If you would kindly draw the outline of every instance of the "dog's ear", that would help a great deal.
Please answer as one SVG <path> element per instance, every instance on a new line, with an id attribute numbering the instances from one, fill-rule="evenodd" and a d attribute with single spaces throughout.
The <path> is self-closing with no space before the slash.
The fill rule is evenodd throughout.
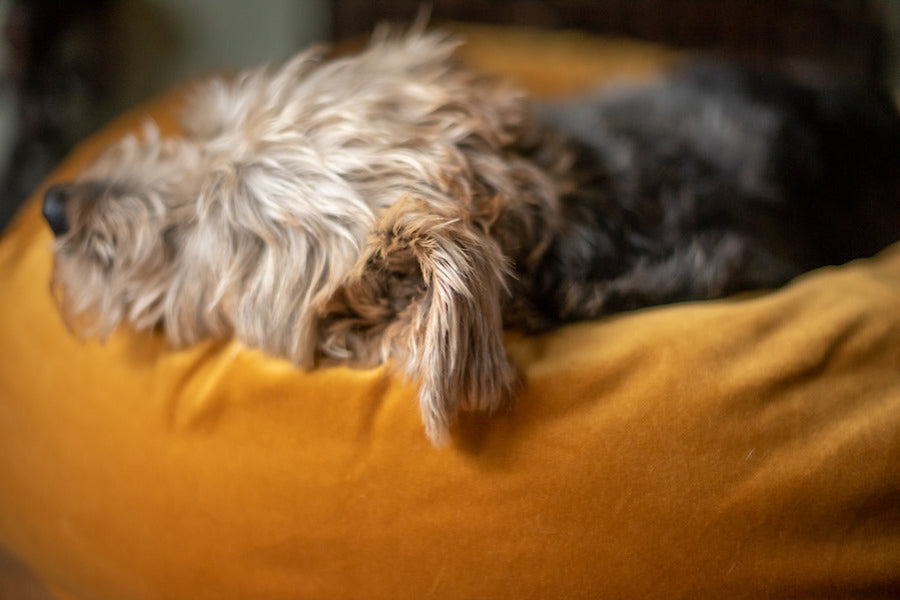
<path id="1" fill-rule="evenodd" d="M 501 297 L 508 275 L 506 262 L 496 242 L 469 222 L 469 216 L 458 210 L 446 215 L 438 207 L 429 205 L 426 200 L 411 198 L 399 200 L 382 215 L 357 266 L 328 307 L 321 324 L 322 351 L 337 358 L 356 357 L 368 358 L 373 362 L 394 358 L 405 374 L 420 384 L 419 404 L 428 437 L 438 446 L 446 442 L 449 428 L 460 410 L 495 411 L 506 405 L 516 378 L 502 343 Z"/>

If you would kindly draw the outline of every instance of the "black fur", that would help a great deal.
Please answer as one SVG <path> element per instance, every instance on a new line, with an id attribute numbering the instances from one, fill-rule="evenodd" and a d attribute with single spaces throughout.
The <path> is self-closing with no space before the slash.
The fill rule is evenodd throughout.
<path id="1" fill-rule="evenodd" d="M 854 89 L 809 87 L 769 74 L 761 74 L 724 65 L 698 64 L 678 72 L 657 85 L 611 91 L 577 101 L 543 107 L 540 118 L 578 146 L 581 187 L 563 199 L 567 225 L 548 251 L 536 273 L 521 273 L 519 280 L 526 289 L 517 291 L 543 319 L 509 324 L 532 329 L 655 304 L 719 297 L 744 290 L 779 286 L 806 270 L 873 254 L 900 237 L 900 117 L 887 96 Z"/>

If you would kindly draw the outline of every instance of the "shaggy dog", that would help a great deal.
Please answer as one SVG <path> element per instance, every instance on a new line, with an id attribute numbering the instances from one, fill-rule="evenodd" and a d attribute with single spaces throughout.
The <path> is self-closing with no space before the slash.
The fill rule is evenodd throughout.
<path id="1" fill-rule="evenodd" d="M 539 332 L 565 322 L 658 303 L 723 296 L 739 290 L 777 286 L 809 268 L 877 250 L 899 232 L 896 212 L 873 219 L 887 234 L 866 236 L 858 248 L 827 219 L 851 232 L 887 196 L 896 209 L 897 189 L 882 189 L 882 174 L 897 168 L 898 117 L 884 105 L 868 99 L 815 91 L 717 67 L 691 69 L 656 85 L 534 111 L 527 97 L 512 84 L 473 72 L 453 58 L 455 42 L 438 33 L 378 37 L 360 54 L 326 61 L 321 51 L 307 51 L 278 69 L 262 68 L 202 84 L 183 113 L 183 138 L 162 138 L 152 125 L 108 149 L 74 181 L 47 190 L 43 213 L 56 236 L 54 282 L 66 320 L 78 319 L 82 333 L 105 336 L 123 320 L 140 330 L 159 326 L 174 345 L 227 335 L 308 368 L 327 359 L 371 366 L 390 360 L 420 385 L 420 407 L 428 437 L 441 444 L 460 409 L 494 411 L 506 405 L 517 379 L 501 340 L 504 326 Z"/>

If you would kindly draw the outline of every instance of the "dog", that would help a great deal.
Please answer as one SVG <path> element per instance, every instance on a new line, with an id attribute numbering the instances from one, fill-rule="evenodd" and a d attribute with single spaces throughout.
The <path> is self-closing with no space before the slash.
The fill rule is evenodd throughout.
<path id="1" fill-rule="evenodd" d="M 791 85 L 715 65 L 686 70 L 657 83 L 540 108 L 511 82 L 473 71 L 453 56 L 458 42 L 441 32 L 380 33 L 358 54 L 327 59 L 325 49 L 312 49 L 277 68 L 261 67 L 201 84 L 183 111 L 183 137 L 164 138 L 152 124 L 110 147 L 73 181 L 50 187 L 44 195 L 43 214 L 55 236 L 52 286 L 65 319 L 83 335 L 106 336 L 123 321 L 139 330 L 158 328 L 178 347 L 209 337 L 230 337 L 306 368 L 334 362 L 374 366 L 388 361 L 419 385 L 419 405 L 427 436 L 440 446 L 460 411 L 498 411 L 508 406 L 518 382 L 503 346 L 504 327 L 539 333 L 565 323 L 656 304 L 721 297 L 741 290 L 776 287 L 810 268 L 877 251 L 897 236 L 897 189 L 884 183 L 897 167 L 898 117 L 881 102 Z M 850 236 L 867 219 L 879 235 Z"/>

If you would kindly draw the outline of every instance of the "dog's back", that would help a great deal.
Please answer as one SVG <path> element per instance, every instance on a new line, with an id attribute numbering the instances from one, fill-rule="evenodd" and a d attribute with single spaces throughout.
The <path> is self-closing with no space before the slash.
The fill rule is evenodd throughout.
<path id="1" fill-rule="evenodd" d="M 873 254 L 900 237 L 900 118 L 886 94 L 847 87 L 817 87 L 802 85 L 783 77 L 722 64 L 696 63 L 653 85 L 614 89 L 587 98 L 542 108 L 541 120 L 581 147 L 582 186 L 564 200 L 571 230 L 557 240 L 536 280 L 535 301 L 572 319 L 585 318 L 620 309 L 724 295 L 745 289 L 777 286 L 807 269 Z"/>

